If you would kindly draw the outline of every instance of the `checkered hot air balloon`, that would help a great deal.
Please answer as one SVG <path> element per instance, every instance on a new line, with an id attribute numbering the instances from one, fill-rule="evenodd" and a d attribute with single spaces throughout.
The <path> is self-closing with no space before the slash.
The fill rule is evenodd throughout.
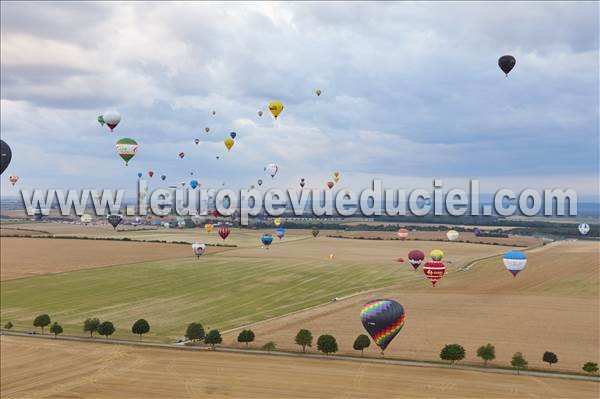
<path id="1" fill-rule="evenodd" d="M 394 300 L 386 299 L 376 299 L 366 303 L 361 310 L 360 315 L 361 321 L 365 329 L 369 334 L 377 346 L 379 346 L 383 352 L 404 326 L 405 318 L 406 314 L 402 305 Z"/>

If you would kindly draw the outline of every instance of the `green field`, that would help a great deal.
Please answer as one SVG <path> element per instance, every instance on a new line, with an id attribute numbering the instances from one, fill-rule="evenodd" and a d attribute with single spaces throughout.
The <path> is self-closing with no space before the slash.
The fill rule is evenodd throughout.
<path id="1" fill-rule="evenodd" d="M 117 329 L 115 337 L 131 338 L 130 327 L 137 318 L 146 318 L 151 325 L 150 339 L 166 342 L 182 337 L 188 322 L 197 321 L 208 327 L 223 330 L 280 315 L 330 301 L 334 298 L 365 290 L 397 283 L 402 273 L 396 267 L 360 262 L 330 262 L 326 260 L 282 259 L 206 256 L 199 259 L 191 258 L 94 269 L 1 282 L 2 323 L 10 320 L 17 329 L 33 330 L 32 321 L 37 314 L 47 313 L 62 325 L 66 334 L 82 334 L 82 322 L 87 316 L 113 321 Z"/>

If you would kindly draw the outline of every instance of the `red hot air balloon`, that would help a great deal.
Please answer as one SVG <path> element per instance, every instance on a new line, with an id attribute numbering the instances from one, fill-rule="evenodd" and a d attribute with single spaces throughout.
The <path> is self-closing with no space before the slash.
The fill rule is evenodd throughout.
<path id="1" fill-rule="evenodd" d="M 328 181 L 327 183 L 327 187 L 330 189 L 332 189 L 334 185 L 335 184 L 331 181 Z"/>
<path id="2" fill-rule="evenodd" d="M 219 236 L 224 240 L 227 238 L 230 233 L 230 229 L 228 226 L 224 225 L 219 227 L 218 232 Z"/>
<path id="3" fill-rule="evenodd" d="M 413 267 L 415 271 L 417 270 L 419 266 L 420 266 L 425 258 L 425 254 L 421 251 L 416 249 L 415 250 L 411 250 L 408 254 L 408 258 L 409 262 Z"/>
<path id="4" fill-rule="evenodd" d="M 148 170 L 148 175 L 151 179 L 153 177 L 154 173 L 151 169 L 149 172 Z"/>
<path id="5" fill-rule="evenodd" d="M 441 261 L 437 261 L 431 260 L 426 262 L 423 268 L 423 271 L 427 279 L 431 281 L 432 284 L 435 288 L 435 284 L 444 276 L 445 272 L 445 264 Z"/>

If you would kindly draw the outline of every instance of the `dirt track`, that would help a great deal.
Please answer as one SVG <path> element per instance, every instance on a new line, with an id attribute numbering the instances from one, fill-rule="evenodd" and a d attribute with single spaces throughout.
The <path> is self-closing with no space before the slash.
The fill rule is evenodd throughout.
<path id="1" fill-rule="evenodd" d="M 169 350 L 138 348 L 123 346 L 41 340 L 33 345 L 30 339 L 1 336 L 1 398 L 41 397 L 46 398 L 103 398 L 112 397 L 135 398 L 193 398 L 216 397 L 273 398 L 380 398 L 393 397 L 416 398 L 494 398 L 520 397 L 541 398 L 596 398 L 600 384 L 596 383 L 520 376 L 491 374 L 454 370 L 417 368 L 391 365 L 363 364 L 331 360 L 299 359 L 205 352 L 192 353 Z"/>

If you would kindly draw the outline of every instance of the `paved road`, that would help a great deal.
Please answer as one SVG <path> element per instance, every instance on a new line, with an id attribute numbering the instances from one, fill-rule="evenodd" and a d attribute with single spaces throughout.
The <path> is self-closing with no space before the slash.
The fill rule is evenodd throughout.
<path id="1" fill-rule="evenodd" d="M 462 365 L 456 365 L 452 366 L 448 364 L 420 361 L 389 359 L 365 358 L 341 355 L 305 354 L 297 352 L 270 351 L 219 347 L 215 351 L 222 352 L 237 353 L 253 355 L 294 357 L 314 359 L 348 361 L 368 363 L 388 364 L 415 367 L 438 368 L 513 375 L 515 371 L 511 369 Z M 206 347 L 190 346 L 136 341 L 99 338 L 93 338 L 77 336 L 60 336 L 56 338 L 49 334 L 30 334 L 21 332 L 2 330 L 0 334 L 5 335 L 33 338 L 83 342 L 118 345 L 122 345 L 193 351 L 206 351 L 211 349 Z M 600 376 L 596 376 L 565 373 L 522 370 L 520 375 L 549 378 L 557 378 L 586 381 L 600 382 Z"/>

